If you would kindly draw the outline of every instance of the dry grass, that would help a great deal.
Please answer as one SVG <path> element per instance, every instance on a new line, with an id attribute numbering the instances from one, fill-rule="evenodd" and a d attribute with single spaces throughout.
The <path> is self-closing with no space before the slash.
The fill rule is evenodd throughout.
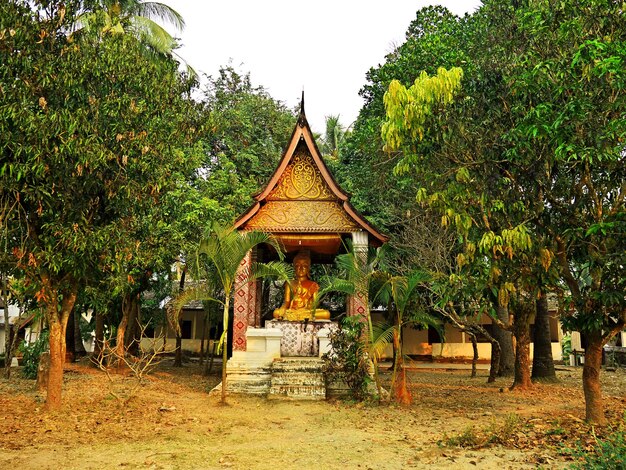
<path id="1" fill-rule="evenodd" d="M 182 370 L 163 365 L 153 374 L 129 403 L 123 406 L 108 393 L 108 382 L 104 374 L 87 366 L 72 365 L 65 374 L 63 410 L 55 413 L 43 412 L 43 398 L 34 391 L 34 382 L 22 379 L 0 380 L 0 407 L 4 411 L 0 418 L 0 468 L 38 469 L 79 468 L 143 468 L 166 469 L 209 468 L 327 469 L 480 468 L 535 468 L 538 463 L 550 468 L 563 467 L 567 462 L 558 450 L 573 428 L 586 431 L 580 419 L 584 412 L 579 370 L 560 372 L 560 384 L 540 385 L 528 392 L 506 392 L 507 381 L 486 385 L 486 372 L 474 379 L 469 379 L 469 371 L 412 371 L 409 378 L 414 404 L 408 407 L 384 406 L 335 402 L 299 402 L 230 396 L 228 406 L 219 406 L 218 397 L 210 396 L 205 391 L 218 380 L 202 378 L 198 365 L 188 364 Z M 617 417 L 626 405 L 626 374 L 622 371 L 602 374 L 611 417 Z M 118 376 L 116 386 L 131 385 L 132 377 Z M 469 444 L 461 447 L 463 435 Z"/>

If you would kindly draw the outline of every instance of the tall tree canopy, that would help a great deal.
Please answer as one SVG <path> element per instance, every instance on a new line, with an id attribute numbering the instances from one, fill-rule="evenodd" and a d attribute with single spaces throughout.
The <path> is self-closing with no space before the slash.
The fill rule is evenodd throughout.
<path id="1" fill-rule="evenodd" d="M 145 215 L 155 216 L 151 223 L 158 227 L 159 219 L 152 210 L 180 181 L 179 175 L 189 172 L 196 166 L 188 150 L 197 138 L 196 107 L 187 97 L 193 84 L 180 75 L 176 62 L 166 57 L 156 61 L 135 38 L 124 35 L 85 34 L 75 37 L 67 35 L 84 5 L 78 2 L 24 2 L 16 0 L 0 4 L 0 50 L 3 66 L 0 72 L 2 103 L 0 107 L 0 145 L 2 160 L 0 171 L 0 197 L 11 209 L 1 222 L 20 229 L 7 241 L 28 282 L 36 287 L 37 297 L 44 310 L 50 329 L 51 368 L 47 402 L 50 407 L 60 406 L 65 327 L 79 288 L 86 283 L 92 272 L 113 269 L 115 259 L 130 261 L 144 248 L 136 233 L 146 224 Z"/>
<path id="2" fill-rule="evenodd" d="M 589 0 L 581 2 L 524 2 L 514 6 L 504 1 L 488 1 L 472 18 L 468 30 L 473 38 L 462 83 L 454 100 L 444 107 L 431 98 L 420 105 L 414 98 L 437 95 L 423 82 L 412 98 L 399 84 L 389 87 L 386 103 L 388 123 L 383 136 L 391 149 L 401 150 L 400 173 L 410 172 L 420 183 L 417 199 L 441 212 L 443 224 L 454 224 L 465 243 L 457 259 L 459 267 L 489 258 L 490 267 L 488 281 L 497 290 L 500 303 L 516 303 L 516 331 L 531 320 L 534 299 L 544 288 L 561 289 L 565 284 L 574 308 L 567 324 L 587 334 L 588 342 L 583 380 L 589 421 L 604 422 L 599 378 L 602 345 L 626 324 L 626 302 L 623 295 L 624 169 L 624 75 L 625 41 L 624 14 L 619 5 L 601 0 Z"/>
<path id="3" fill-rule="evenodd" d="M 206 106 L 209 118 L 209 137 L 205 140 L 206 156 L 201 172 L 205 182 L 198 180 L 205 196 L 220 202 L 215 211 L 213 219 L 225 224 L 229 223 L 246 210 L 253 201 L 252 195 L 262 189 L 275 169 L 295 124 L 295 115 L 280 102 L 272 98 L 262 86 L 254 86 L 248 73 L 240 73 L 231 66 L 221 68 L 217 77 L 208 77 L 208 83 L 204 91 L 203 101 Z"/>

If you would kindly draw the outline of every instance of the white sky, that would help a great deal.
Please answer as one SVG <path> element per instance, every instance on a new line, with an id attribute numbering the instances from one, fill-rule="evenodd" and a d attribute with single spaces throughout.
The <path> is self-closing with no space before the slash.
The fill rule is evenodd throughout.
<path id="1" fill-rule="evenodd" d="M 307 117 L 314 131 L 322 133 L 326 115 L 340 115 L 340 120 L 346 127 L 355 120 L 363 103 L 357 92 L 365 83 L 365 74 L 372 67 L 384 62 L 384 56 L 404 41 L 404 35 L 417 10 L 427 5 L 440 3 L 459 16 L 480 6 L 480 0 L 377 0 L 319 0 L 298 2 L 283 0 L 162 0 L 181 14 L 187 23 L 183 33 L 175 33 L 183 45 L 177 52 L 200 74 L 216 75 L 220 67 L 231 63 L 239 72 L 250 72 L 253 85 L 263 85 L 273 98 L 280 100 L 291 108 L 299 104 L 303 87 L 305 92 L 305 106 Z"/>

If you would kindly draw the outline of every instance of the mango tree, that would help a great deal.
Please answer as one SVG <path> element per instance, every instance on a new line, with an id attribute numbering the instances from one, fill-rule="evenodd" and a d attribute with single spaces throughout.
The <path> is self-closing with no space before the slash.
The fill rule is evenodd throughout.
<path id="1" fill-rule="evenodd" d="M 19 228 L 20 233 L 8 243 L 28 282 L 34 286 L 50 329 L 50 365 L 47 407 L 60 407 L 66 324 L 79 290 L 94 272 L 107 269 L 107 255 L 112 245 L 121 244 L 124 256 L 132 258 L 135 254 L 125 241 L 137 217 L 159 202 L 172 187 L 171 175 L 187 164 L 183 149 L 195 139 L 195 131 L 187 98 L 191 83 L 183 80 L 173 59 L 154 61 L 134 38 L 121 35 L 93 36 L 89 34 L 68 35 L 81 9 L 80 2 L 33 2 L 11 1 L 0 4 L 0 52 L 3 65 L 0 75 L 3 105 L 0 109 L 0 149 L 3 161 L 0 170 L 2 198 L 11 201 L 13 210 L 1 222 Z"/>

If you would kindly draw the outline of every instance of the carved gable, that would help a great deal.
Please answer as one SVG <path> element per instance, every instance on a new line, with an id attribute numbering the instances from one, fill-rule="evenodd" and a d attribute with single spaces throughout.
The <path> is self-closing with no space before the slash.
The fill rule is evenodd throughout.
<path id="1" fill-rule="evenodd" d="M 255 196 L 256 203 L 234 223 L 235 228 L 242 230 L 259 230 L 269 233 L 280 234 L 286 245 L 291 234 L 299 234 L 294 246 L 301 247 L 305 242 L 312 249 L 319 253 L 322 248 L 336 252 L 341 242 L 340 235 L 366 231 L 369 235 L 369 242 L 378 247 L 388 239 L 355 210 L 350 203 L 348 194 L 341 189 L 330 173 L 323 160 L 315 143 L 313 134 L 304 115 L 304 100 L 301 105 L 301 111 L 290 140 L 276 170 L 265 188 Z"/>
<path id="2" fill-rule="evenodd" d="M 310 233 L 327 232 L 351 232 L 357 230 L 358 226 L 345 211 L 340 200 L 332 192 L 315 163 L 311 154 L 305 144 L 301 142 L 296 149 L 292 158 L 276 184 L 267 197 L 266 202 L 252 218 L 246 224 L 247 228 L 270 232 L 306 232 Z"/>
<path id="3" fill-rule="evenodd" d="M 328 185 L 324 180 L 311 155 L 304 143 L 300 143 L 297 148 L 291 160 L 274 188 L 267 197 L 267 201 L 304 200 L 328 200 L 337 201 L 338 199 L 331 191 Z"/>

